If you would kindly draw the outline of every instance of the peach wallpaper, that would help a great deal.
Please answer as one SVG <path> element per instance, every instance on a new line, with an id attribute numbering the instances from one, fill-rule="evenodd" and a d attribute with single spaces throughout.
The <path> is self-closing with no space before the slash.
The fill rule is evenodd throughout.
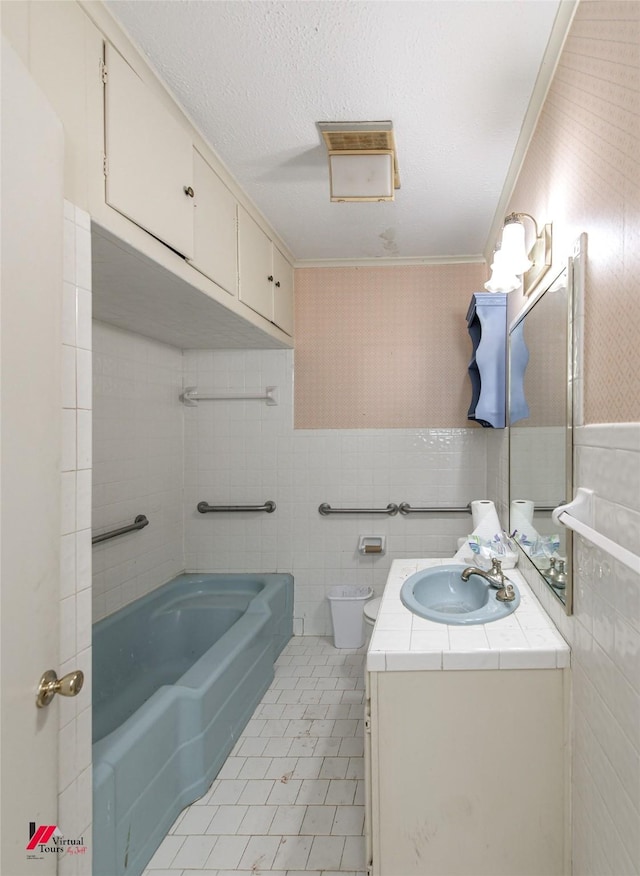
<path id="1" fill-rule="evenodd" d="M 296 269 L 295 428 L 310 429 L 461 427 L 473 425 L 466 418 L 471 393 L 467 369 L 472 350 L 465 319 L 472 292 L 482 290 L 487 273 L 484 263 L 423 266 L 311 268 Z"/>
<path id="2" fill-rule="evenodd" d="M 554 222 L 554 265 L 562 266 L 580 232 L 588 232 L 588 245 L 585 290 L 585 423 L 640 422 L 640 151 L 640 2 L 633 0 L 618 2 L 581 1 L 508 209 L 530 212 L 541 222 Z M 518 301 L 510 301 L 510 309 L 518 306 Z"/>

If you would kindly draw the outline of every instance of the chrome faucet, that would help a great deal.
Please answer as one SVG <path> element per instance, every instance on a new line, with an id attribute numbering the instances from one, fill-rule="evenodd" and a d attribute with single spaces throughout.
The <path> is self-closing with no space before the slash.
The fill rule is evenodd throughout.
<path id="1" fill-rule="evenodd" d="M 462 580 L 467 581 L 472 574 L 478 575 L 487 581 L 491 587 L 497 588 L 496 599 L 505 602 L 514 600 L 516 595 L 512 584 L 506 579 L 502 570 L 501 560 L 493 557 L 491 570 L 488 572 L 476 567 L 466 567 L 461 574 Z"/>

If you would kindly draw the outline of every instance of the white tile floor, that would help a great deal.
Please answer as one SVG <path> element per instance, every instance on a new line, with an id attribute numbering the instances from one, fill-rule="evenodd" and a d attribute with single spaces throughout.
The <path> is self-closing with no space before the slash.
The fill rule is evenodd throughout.
<path id="1" fill-rule="evenodd" d="M 145 876 L 229 876 L 235 874 L 282 876 L 365 876 L 364 836 L 363 721 L 365 648 L 358 651 L 336 650 L 329 639 L 314 637 L 294 637 L 276 663 L 275 678 L 207 794 L 185 810 L 179 816 L 146 869 Z"/>

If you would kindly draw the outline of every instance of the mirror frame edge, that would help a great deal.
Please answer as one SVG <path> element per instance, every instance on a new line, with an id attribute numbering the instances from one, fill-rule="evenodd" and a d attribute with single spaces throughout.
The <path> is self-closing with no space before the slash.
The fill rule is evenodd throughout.
<path id="1" fill-rule="evenodd" d="M 558 280 L 566 269 L 567 298 L 566 317 L 567 322 L 566 345 L 566 388 L 565 403 L 566 407 L 565 450 L 566 459 L 565 472 L 565 501 L 570 502 L 573 498 L 574 470 L 574 447 L 573 434 L 576 423 L 581 421 L 575 409 L 577 399 L 574 390 L 575 322 L 577 318 L 576 309 L 583 296 L 583 290 L 576 290 L 576 262 L 580 259 L 579 281 L 584 284 L 584 259 L 586 255 L 587 234 L 583 232 L 575 242 L 566 264 L 543 289 L 531 295 L 525 305 L 508 327 L 508 336 L 509 340 L 512 331 L 540 299 Z M 563 601 L 555 589 L 545 581 L 546 585 L 563 608 L 566 615 L 573 614 L 574 570 L 574 542 L 572 530 L 565 528 L 566 546 L 566 558 L 568 570 L 568 583 Z M 508 348 L 507 391 L 507 406 L 509 433 L 509 501 L 508 506 L 510 509 L 511 497 L 511 420 L 509 407 L 511 371 L 510 365 L 511 349 L 509 342 Z M 532 567 L 544 581 L 544 576 L 530 560 Z M 518 546 L 525 557 L 524 551 Z"/>

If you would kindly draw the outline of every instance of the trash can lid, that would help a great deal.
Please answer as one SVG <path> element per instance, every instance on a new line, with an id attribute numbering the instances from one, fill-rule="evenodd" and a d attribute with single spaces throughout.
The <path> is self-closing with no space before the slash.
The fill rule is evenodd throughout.
<path id="1" fill-rule="evenodd" d="M 367 586 L 343 585 L 338 585 L 330 589 L 327 595 L 330 600 L 351 600 L 358 599 L 365 600 L 369 598 L 373 595 L 372 589 Z"/>
<path id="2" fill-rule="evenodd" d="M 369 601 L 365 603 L 363 611 L 365 616 L 371 620 L 375 621 L 377 617 L 381 601 L 381 597 L 378 597 Z"/>

